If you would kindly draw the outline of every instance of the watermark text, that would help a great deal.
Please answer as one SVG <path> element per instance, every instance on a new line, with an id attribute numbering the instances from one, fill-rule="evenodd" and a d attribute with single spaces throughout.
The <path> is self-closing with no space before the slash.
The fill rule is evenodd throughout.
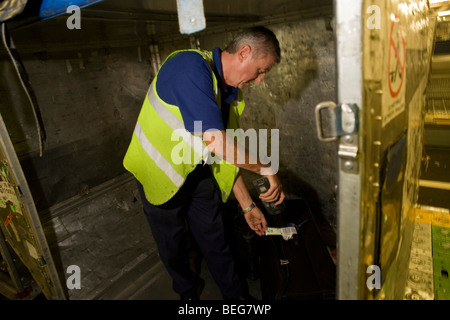
<path id="1" fill-rule="evenodd" d="M 81 271 L 79 266 L 75 265 L 69 265 L 67 269 L 66 273 L 71 274 L 67 279 L 66 281 L 66 285 L 69 290 L 77 289 L 81 289 Z"/>
<path id="2" fill-rule="evenodd" d="M 181 141 L 172 148 L 171 159 L 174 164 L 192 164 L 193 157 L 192 150 L 202 156 L 206 163 L 211 164 L 215 163 L 218 164 L 224 160 L 235 165 L 256 164 L 258 159 L 262 165 L 266 165 L 271 164 L 269 170 L 273 173 L 277 174 L 279 167 L 279 129 L 270 129 L 270 157 L 269 154 L 269 136 L 267 128 L 258 130 L 252 129 L 227 129 L 225 137 L 220 130 L 207 130 L 208 133 L 205 141 L 211 146 L 211 149 L 217 150 L 215 153 L 211 152 L 203 145 L 204 137 L 202 137 L 202 121 L 194 121 L 194 133 L 190 133 L 184 129 L 177 129 L 172 132 L 171 141 Z M 226 150 L 220 153 L 219 150 Z"/>
<path id="3" fill-rule="evenodd" d="M 68 18 L 66 22 L 66 25 L 69 30 L 77 29 L 81 29 L 81 12 L 79 7 L 75 5 L 72 5 L 68 7 L 67 6 L 66 13 L 71 14 Z"/>
<path id="4" fill-rule="evenodd" d="M 368 274 L 372 274 L 367 278 L 366 283 L 368 289 L 380 289 L 381 287 L 381 271 L 379 266 L 375 265 L 371 265 L 367 267 L 366 272 Z"/>

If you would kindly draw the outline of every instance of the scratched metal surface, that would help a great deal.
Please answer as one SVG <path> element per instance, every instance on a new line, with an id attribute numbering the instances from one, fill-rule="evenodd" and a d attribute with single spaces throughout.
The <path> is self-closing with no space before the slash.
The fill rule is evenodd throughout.
<path id="1" fill-rule="evenodd" d="M 405 46 L 405 54 L 403 76 L 404 86 L 402 111 L 385 123 L 382 108 L 388 106 L 389 100 L 384 100 L 386 96 L 386 83 L 388 78 L 384 76 L 382 68 L 372 61 L 379 61 L 386 64 L 388 52 L 392 49 L 386 29 L 374 30 L 366 29 L 365 38 L 367 44 L 364 49 L 365 58 L 364 71 L 365 105 L 364 118 L 365 133 L 364 142 L 365 172 L 362 183 L 362 212 L 361 241 L 362 245 L 361 270 L 365 271 L 368 266 L 375 264 L 380 265 L 383 281 L 381 290 L 364 290 L 363 296 L 381 299 L 402 299 L 405 293 L 406 277 L 413 229 L 414 207 L 417 203 L 418 197 L 420 167 L 423 144 L 425 93 L 430 68 L 433 43 L 434 20 L 427 16 L 427 5 L 421 1 L 408 2 L 404 1 L 396 1 L 389 3 L 382 1 L 368 1 L 367 5 L 373 4 L 391 12 L 397 12 L 400 17 Z M 403 136 L 406 140 L 406 150 L 402 162 L 404 166 L 398 177 L 400 195 L 393 197 L 392 190 L 387 190 L 384 181 L 394 178 L 385 165 L 388 153 L 399 141 Z M 360 278 L 361 289 L 365 287 L 365 275 Z M 387 19 L 386 26 L 391 26 L 394 20 Z"/>

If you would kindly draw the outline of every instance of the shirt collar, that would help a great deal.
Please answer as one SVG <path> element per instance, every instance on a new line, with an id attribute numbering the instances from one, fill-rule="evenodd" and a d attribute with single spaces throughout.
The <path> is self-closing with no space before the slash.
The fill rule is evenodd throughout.
<path id="1" fill-rule="evenodd" d="M 223 78 L 223 74 L 221 58 L 221 54 L 222 50 L 219 48 L 215 48 L 212 52 L 213 58 L 213 62 L 215 66 L 216 72 L 219 79 L 218 80 L 223 91 L 228 95 L 232 95 L 234 98 L 237 97 L 237 88 L 230 86 L 226 88 L 224 88 L 222 84 Z"/>
<path id="2" fill-rule="evenodd" d="M 221 80 L 223 79 L 223 74 L 221 58 L 221 54 L 222 50 L 219 48 L 215 48 L 212 52 L 213 58 L 213 62 L 215 66 L 217 73 Z"/>

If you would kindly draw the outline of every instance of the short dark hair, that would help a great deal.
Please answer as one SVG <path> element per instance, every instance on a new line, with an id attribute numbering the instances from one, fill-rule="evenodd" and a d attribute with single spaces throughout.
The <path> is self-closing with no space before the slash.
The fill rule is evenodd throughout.
<path id="1" fill-rule="evenodd" d="M 243 45 L 248 44 L 254 51 L 254 59 L 262 55 L 271 55 L 275 58 L 277 63 L 279 63 L 281 59 L 281 53 L 279 44 L 278 40 L 273 32 L 265 27 L 261 26 L 257 26 L 255 27 L 247 28 L 233 39 L 224 50 L 230 53 L 236 53 Z"/>

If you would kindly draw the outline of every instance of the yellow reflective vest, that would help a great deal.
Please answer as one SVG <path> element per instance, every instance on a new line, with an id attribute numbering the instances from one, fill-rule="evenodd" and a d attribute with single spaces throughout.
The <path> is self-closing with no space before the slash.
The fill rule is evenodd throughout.
<path id="1" fill-rule="evenodd" d="M 147 200 L 154 205 L 160 205 L 165 203 L 173 197 L 181 187 L 188 176 L 202 160 L 206 161 L 210 155 L 208 149 L 202 139 L 201 132 L 191 133 L 185 129 L 182 117 L 178 106 L 165 103 L 159 96 L 156 89 L 157 74 L 151 84 L 137 120 L 130 144 L 124 158 L 123 163 L 125 169 L 132 173 L 143 186 Z M 210 164 L 213 175 L 220 189 L 222 201 L 225 202 L 230 194 L 239 168 L 222 160 Z M 242 91 L 238 89 L 238 100 L 233 101 L 230 105 L 229 119 L 227 129 L 239 129 L 239 118 L 245 107 Z M 213 80 L 213 88 L 217 104 L 221 107 L 220 92 L 213 67 L 212 52 L 196 50 L 180 50 L 172 53 L 166 60 L 178 53 L 184 51 L 193 51 L 199 53 L 208 63 L 211 69 Z"/>

